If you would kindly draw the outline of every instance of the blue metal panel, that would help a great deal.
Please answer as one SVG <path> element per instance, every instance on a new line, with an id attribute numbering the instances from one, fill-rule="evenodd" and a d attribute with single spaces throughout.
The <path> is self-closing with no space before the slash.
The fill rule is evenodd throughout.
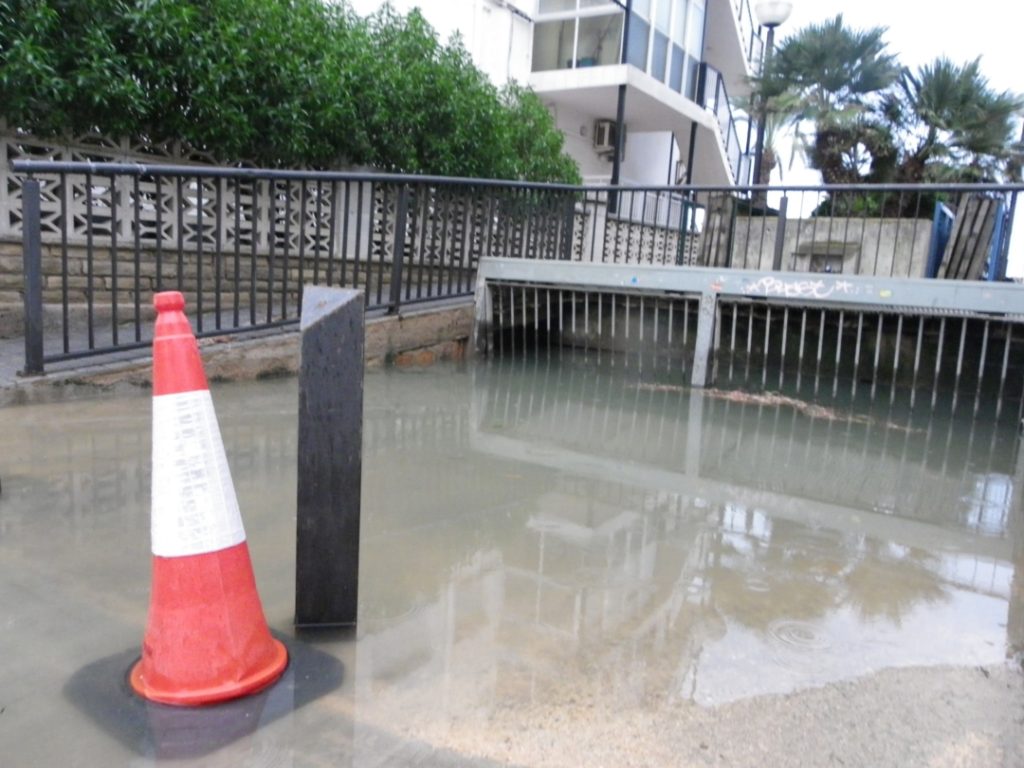
<path id="1" fill-rule="evenodd" d="M 942 202 L 937 201 L 933 221 L 928 258 L 925 275 L 926 278 L 936 278 L 953 226 L 955 218 L 954 212 Z"/>
<path id="2" fill-rule="evenodd" d="M 997 211 L 995 225 L 990 246 L 990 253 L 982 279 L 990 281 L 1001 281 L 1005 279 L 1007 264 L 1007 250 L 1004 235 L 1006 231 L 1008 215 L 1005 201 L 1000 201 Z"/>

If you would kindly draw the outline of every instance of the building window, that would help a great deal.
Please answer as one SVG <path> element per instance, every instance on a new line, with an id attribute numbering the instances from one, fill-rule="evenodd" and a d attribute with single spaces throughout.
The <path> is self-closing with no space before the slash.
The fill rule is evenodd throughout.
<path id="1" fill-rule="evenodd" d="M 621 13 L 591 17 L 580 18 L 578 28 L 577 67 L 619 64 L 620 59 L 620 45 L 623 17 Z"/>
<path id="2" fill-rule="evenodd" d="M 706 0 L 633 0 L 625 61 L 692 100 L 696 100 L 699 71 L 703 53 Z M 533 40 L 533 71 L 543 71 L 613 65 L 622 62 L 624 14 L 621 6 L 608 0 L 539 0 Z"/>
<path id="3" fill-rule="evenodd" d="M 629 38 L 627 49 L 627 63 L 645 72 L 647 71 L 647 65 L 650 30 L 650 25 L 648 21 L 635 13 L 630 21 Z"/>
<path id="4" fill-rule="evenodd" d="M 543 71 L 619 64 L 621 59 L 623 13 L 619 7 L 608 0 L 540 0 L 533 38 L 533 71 Z"/>
<path id="5" fill-rule="evenodd" d="M 705 0 L 689 0 L 686 27 L 686 72 L 685 76 L 686 88 L 684 95 L 691 100 L 697 100 L 697 87 L 700 64 L 703 57 L 704 33 L 704 24 L 706 9 Z"/>

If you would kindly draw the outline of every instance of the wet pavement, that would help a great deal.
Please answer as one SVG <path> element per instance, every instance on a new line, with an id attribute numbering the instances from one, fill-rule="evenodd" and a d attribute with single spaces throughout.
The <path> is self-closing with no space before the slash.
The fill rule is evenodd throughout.
<path id="1" fill-rule="evenodd" d="M 150 401 L 146 393 L 0 409 L 3 491 L 0 497 L 0 752 L 3 765 L 312 765 L 716 765 L 1011 766 L 1024 764 L 1024 678 L 1017 655 L 1024 647 L 1024 527 L 1019 496 L 1024 467 L 1013 422 L 855 402 L 811 408 L 785 398 L 746 397 L 718 390 L 695 394 L 663 374 L 570 356 L 366 374 L 360 625 L 355 635 L 297 636 L 291 626 L 294 603 L 296 384 L 293 379 L 215 386 L 213 392 L 268 621 L 294 652 L 284 683 L 245 704 L 183 716 L 130 698 L 122 679 L 141 641 L 148 601 Z"/>

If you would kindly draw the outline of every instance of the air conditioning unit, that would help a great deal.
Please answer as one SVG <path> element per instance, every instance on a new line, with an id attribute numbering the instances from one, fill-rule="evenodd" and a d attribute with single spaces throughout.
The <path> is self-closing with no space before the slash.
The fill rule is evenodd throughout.
<path id="1" fill-rule="evenodd" d="M 603 119 L 599 119 L 595 121 L 593 133 L 593 145 L 594 149 L 598 154 L 605 155 L 609 155 L 613 154 L 616 148 L 617 133 L 616 130 L 616 122 L 612 120 Z M 625 125 L 623 125 L 623 138 L 625 141 Z"/>

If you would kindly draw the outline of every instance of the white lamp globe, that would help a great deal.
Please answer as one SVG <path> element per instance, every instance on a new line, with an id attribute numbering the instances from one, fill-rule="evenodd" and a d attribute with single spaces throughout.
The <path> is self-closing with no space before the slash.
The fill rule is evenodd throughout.
<path id="1" fill-rule="evenodd" d="M 786 0 L 761 0 L 755 4 L 755 11 L 759 24 L 764 27 L 773 28 L 783 24 L 788 18 L 792 10 L 793 3 Z"/>

